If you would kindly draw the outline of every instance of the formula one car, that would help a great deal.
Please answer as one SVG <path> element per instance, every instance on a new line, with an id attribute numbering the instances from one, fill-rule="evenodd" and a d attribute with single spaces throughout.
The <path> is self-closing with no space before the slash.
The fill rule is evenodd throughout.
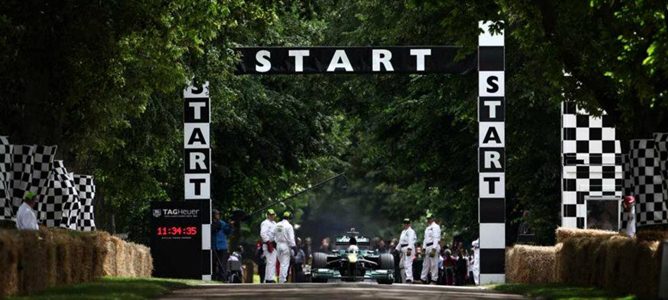
<path id="1" fill-rule="evenodd" d="M 378 253 L 378 251 L 371 249 L 369 238 L 360 235 L 353 229 L 344 235 L 336 237 L 334 248 L 330 253 L 314 252 L 311 270 L 311 278 L 313 282 L 326 282 L 330 280 L 351 281 L 376 281 L 382 284 L 391 284 L 394 280 L 394 257 L 388 253 Z"/>

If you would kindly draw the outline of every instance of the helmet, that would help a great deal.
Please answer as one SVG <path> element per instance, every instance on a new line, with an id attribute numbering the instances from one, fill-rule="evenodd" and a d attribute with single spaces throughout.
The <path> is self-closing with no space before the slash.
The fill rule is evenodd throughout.
<path id="1" fill-rule="evenodd" d="M 623 197 L 623 203 L 628 206 L 635 204 L 635 197 L 632 195 L 628 195 Z"/>

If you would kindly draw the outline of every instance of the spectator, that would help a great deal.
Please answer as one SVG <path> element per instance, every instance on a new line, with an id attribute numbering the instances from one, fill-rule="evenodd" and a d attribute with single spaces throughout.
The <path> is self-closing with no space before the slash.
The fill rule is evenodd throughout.
<path id="1" fill-rule="evenodd" d="M 212 210 L 213 218 L 211 230 L 212 230 L 212 238 L 214 251 L 213 256 L 214 270 L 214 280 L 227 281 L 227 270 L 228 268 L 227 263 L 229 258 L 228 247 L 228 242 L 227 240 L 228 236 L 232 231 L 232 226 L 221 219 L 219 210 Z"/>
<path id="2" fill-rule="evenodd" d="M 467 259 L 464 254 L 464 250 L 460 249 L 459 251 L 458 249 L 458 255 L 456 263 L 455 272 L 455 285 L 461 286 L 466 284 L 466 279 L 468 271 L 468 263 Z"/>
<path id="3" fill-rule="evenodd" d="M 449 249 L 445 251 L 445 254 L 443 262 L 444 277 L 443 284 L 448 285 L 454 285 L 454 280 L 456 263 L 455 259 L 451 256 L 451 252 Z"/>
<path id="4" fill-rule="evenodd" d="M 327 237 L 323 239 L 322 238 L 321 244 L 319 250 L 319 251 L 327 253 L 330 252 L 330 239 L 331 238 Z"/>
<path id="5" fill-rule="evenodd" d="M 33 209 L 38 199 L 38 195 L 30 191 L 25 193 L 23 201 L 18 210 L 16 217 L 16 225 L 19 230 L 39 230 L 39 227 L 37 223 L 36 215 Z"/>
<path id="6" fill-rule="evenodd" d="M 305 282 L 303 268 L 306 261 L 306 256 L 303 247 L 301 238 L 297 238 L 296 243 L 294 262 L 294 282 Z"/>

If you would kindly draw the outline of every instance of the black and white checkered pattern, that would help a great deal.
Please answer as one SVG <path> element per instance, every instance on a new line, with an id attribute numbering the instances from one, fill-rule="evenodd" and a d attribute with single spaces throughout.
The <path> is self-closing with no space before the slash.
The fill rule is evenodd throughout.
<path id="1" fill-rule="evenodd" d="M 55 155 L 57 150 L 57 146 L 45 146 L 37 145 L 34 150 L 31 177 L 31 184 L 28 190 L 44 197 L 48 184 L 48 177 L 52 164 Z"/>
<path id="2" fill-rule="evenodd" d="M 12 195 L 11 182 L 13 166 L 12 160 L 13 152 L 13 147 L 6 136 L 0 136 L 0 220 L 12 220 Z"/>
<path id="3" fill-rule="evenodd" d="M 73 230 L 77 230 L 78 226 L 79 213 L 81 209 L 81 205 L 79 199 L 78 193 L 73 177 L 73 173 L 68 173 L 61 177 L 61 181 L 66 187 L 66 194 L 63 200 L 63 204 L 62 219 L 60 225 L 61 228 L 65 228 Z"/>
<path id="4" fill-rule="evenodd" d="M 668 224 L 668 209 L 663 199 L 663 190 L 659 159 L 655 150 L 655 142 L 652 138 L 645 140 L 630 140 L 630 151 L 629 155 L 633 189 L 633 193 L 636 197 L 637 205 L 636 212 L 638 217 L 637 222 L 637 227 L 660 224 Z"/>
<path id="5" fill-rule="evenodd" d="M 12 218 L 13 218 L 22 202 L 22 198 L 29 189 L 32 181 L 32 173 L 33 155 L 36 147 L 33 145 L 13 145 L 13 157 L 12 198 Z"/>
<path id="6" fill-rule="evenodd" d="M 95 194 L 95 188 L 93 176 L 87 175 L 74 174 L 73 178 L 78 195 L 81 206 L 78 216 L 78 223 L 77 228 L 81 231 L 95 231 L 94 211 L 93 202 Z"/>
<path id="7" fill-rule="evenodd" d="M 63 161 L 59 160 L 54 160 L 48 178 L 48 183 L 45 195 L 38 204 L 37 207 L 38 220 L 44 225 L 48 227 L 59 227 L 62 217 L 63 204 L 64 198 L 67 193 L 67 189 L 66 182 L 63 182 L 61 178 L 68 173 L 64 166 Z"/>
<path id="8" fill-rule="evenodd" d="M 663 190 L 664 203 L 668 204 L 668 133 L 655 133 L 654 136 L 655 146 L 655 150 L 656 154 L 659 159 L 659 164 L 661 171 Z"/>
<path id="9" fill-rule="evenodd" d="M 612 197 L 622 199 L 623 175 L 620 143 L 616 140 L 614 128 L 605 112 L 601 117 L 591 116 L 588 112 L 578 109 L 574 102 L 563 102 L 562 107 L 562 161 L 563 165 L 562 180 L 562 226 L 572 228 L 584 228 L 586 223 L 586 197 L 597 198 L 607 198 Z"/>

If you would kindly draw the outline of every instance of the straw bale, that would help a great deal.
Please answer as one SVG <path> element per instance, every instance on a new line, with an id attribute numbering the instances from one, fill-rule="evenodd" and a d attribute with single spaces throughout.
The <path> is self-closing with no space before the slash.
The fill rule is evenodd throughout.
<path id="1" fill-rule="evenodd" d="M 594 229 L 585 229 L 569 228 L 559 227 L 556 231 L 556 243 L 562 243 L 567 239 L 571 237 L 608 237 L 617 235 L 621 235 L 617 232 L 613 231 L 600 230 Z"/>
<path id="2" fill-rule="evenodd" d="M 19 290 L 19 279 L 18 266 L 20 250 L 17 236 L 10 231 L 0 230 L 0 279 L 0 298 L 10 295 L 16 294 Z"/>
<path id="3" fill-rule="evenodd" d="M 106 247 L 106 253 L 107 253 L 104 257 L 103 268 L 103 272 L 104 276 L 116 276 L 118 273 L 118 264 L 117 260 L 118 256 L 118 243 L 119 239 L 111 235 L 106 241 L 105 245 Z"/>
<path id="4" fill-rule="evenodd" d="M 588 237 L 583 235 L 576 235 L 564 239 L 561 249 L 556 250 L 556 276 L 557 282 L 576 285 L 583 285 L 596 286 L 621 293 L 628 293 L 635 294 L 643 298 L 653 298 L 657 294 L 660 260 L 659 241 L 649 242 L 641 241 L 620 235 L 592 235 Z"/>
<path id="5" fill-rule="evenodd" d="M 637 230 L 636 235 L 637 240 L 650 241 L 659 241 L 668 239 L 668 228 L 648 227 L 642 227 Z"/>
<path id="6" fill-rule="evenodd" d="M 47 263 L 47 253 L 43 236 L 43 231 L 18 231 L 18 235 L 20 239 L 20 247 L 19 266 L 18 266 L 20 285 L 19 286 L 19 293 L 25 293 L 42 290 L 48 287 L 46 276 L 43 276 L 44 268 Z"/>
<path id="7" fill-rule="evenodd" d="M 506 254 L 507 258 L 506 263 L 506 274 L 509 281 L 516 283 L 551 283 L 555 282 L 555 269 L 556 247 L 546 247 L 522 245 L 515 245 L 514 247 L 507 249 Z"/>
<path id="8" fill-rule="evenodd" d="M 57 259 L 55 268 L 57 269 L 56 276 L 56 283 L 59 285 L 70 284 L 76 282 L 73 273 L 73 265 L 71 262 L 75 260 L 71 249 L 73 237 L 67 234 L 55 234 L 54 237 L 55 250 Z"/>

